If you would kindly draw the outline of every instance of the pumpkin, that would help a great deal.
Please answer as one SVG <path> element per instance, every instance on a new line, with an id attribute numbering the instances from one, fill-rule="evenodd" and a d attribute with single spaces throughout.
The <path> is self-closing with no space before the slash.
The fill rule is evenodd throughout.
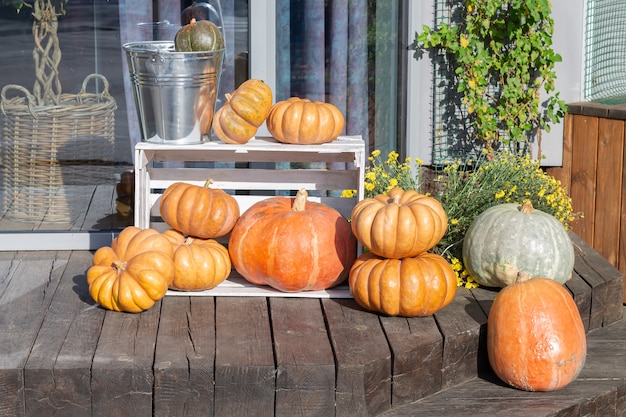
<path id="1" fill-rule="evenodd" d="M 431 315 L 448 305 L 452 300 L 456 292 L 457 282 L 456 275 L 450 264 L 442 257 L 436 254 L 424 253 L 417 256 L 401 259 L 394 259 L 382 258 L 370 252 L 358 257 L 352 266 L 349 276 L 349 285 L 355 301 L 362 307 L 370 311 L 381 313 L 389 316 L 420 317 Z"/>
<path id="2" fill-rule="evenodd" d="M 307 190 L 301 189 L 294 198 L 279 196 L 266 199 L 253 204 L 240 218 L 231 233 L 228 246 L 233 266 L 248 281 L 257 285 L 268 285 L 280 291 L 289 292 L 326 289 L 341 283 L 347 278 L 350 268 L 356 257 L 356 241 L 352 235 L 348 221 L 335 209 L 322 203 L 307 201 Z"/>
<path id="3" fill-rule="evenodd" d="M 174 249 L 173 259 L 175 270 L 173 280 L 169 287 L 171 289 L 185 291 L 195 291 L 206 290 L 216 287 L 228 277 L 231 271 L 231 264 L 228 251 L 222 244 L 212 239 L 202 239 L 186 236 L 178 231 L 171 229 L 163 233 L 170 241 Z"/>
<path id="4" fill-rule="evenodd" d="M 216 22 L 219 22 L 220 18 L 220 15 L 217 10 L 214 6 L 206 2 L 194 2 L 182 10 L 181 17 L 181 21 L 183 25 L 189 24 L 193 18 L 198 21 L 203 20 L 208 20 Z"/>
<path id="5" fill-rule="evenodd" d="M 268 130 L 276 140 L 283 143 L 296 144 L 319 144 L 329 142 L 337 138 L 344 128 L 344 116 L 334 104 L 293 97 L 277 103 L 270 110 L 266 123 Z"/>
<path id="6" fill-rule="evenodd" d="M 165 295 L 174 275 L 173 250 L 170 241 L 155 229 L 142 229 L 132 226 L 123 229 L 110 246 L 101 247 L 95 252 L 91 266 L 88 270 L 86 276 L 91 297 L 103 307 L 110 310 L 137 313 L 149 309 Z"/>
<path id="7" fill-rule="evenodd" d="M 551 278 L 562 284 L 571 278 L 574 266 L 574 250 L 570 237 L 562 224 L 552 216 L 542 211 L 533 209 L 532 202 L 528 201 L 521 205 L 508 203 L 497 205 L 486 210 L 473 221 L 465 234 L 462 251 L 464 265 L 472 277 L 481 285 L 491 287 L 504 287 L 514 282 L 520 270 L 532 277 L 541 276 Z"/>
<path id="8" fill-rule="evenodd" d="M 395 187 L 387 193 L 364 199 L 357 203 L 352 211 L 352 230 L 357 239 L 373 253 L 385 258 L 406 258 L 416 256 L 429 250 L 439 242 L 447 230 L 447 216 L 440 202 L 433 198 L 421 194 L 413 190 L 404 191 L 401 187 Z"/>
<path id="9" fill-rule="evenodd" d="M 586 339 L 585 330 L 577 307 L 568 291 L 559 283 L 551 279 L 542 277 L 530 278 L 520 271 L 519 278 L 496 295 L 488 315 L 487 334 L 487 346 L 490 365 L 500 379 L 511 386 L 528 391 L 549 391 L 559 389 L 567 385 L 577 377 L 584 365 L 586 358 Z"/>
<path id="10" fill-rule="evenodd" d="M 239 144 L 248 142 L 256 133 L 258 129 L 264 122 L 272 106 L 272 91 L 263 81 L 255 79 L 249 79 L 240 85 L 234 92 L 225 95 L 227 101 L 215 114 L 212 127 L 216 137 L 226 143 Z"/>
<path id="11" fill-rule="evenodd" d="M 200 186 L 182 182 L 173 183 L 163 193 L 160 203 L 160 213 L 164 222 L 174 229 L 188 235 L 205 239 L 221 237 L 229 233 L 240 215 L 239 206 L 236 199 L 221 189 L 209 188 L 213 181 L 209 178 L 204 186 Z"/>
<path id="12" fill-rule="evenodd" d="M 219 28 L 212 22 L 208 20 L 197 20 L 193 17 L 189 24 L 185 25 L 178 30 L 175 36 L 174 45 L 176 52 L 195 52 L 216 51 L 224 49 L 224 38 Z"/>

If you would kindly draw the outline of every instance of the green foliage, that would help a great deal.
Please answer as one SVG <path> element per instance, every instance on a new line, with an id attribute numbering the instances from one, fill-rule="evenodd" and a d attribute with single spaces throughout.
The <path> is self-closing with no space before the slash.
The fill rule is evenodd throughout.
<path id="1" fill-rule="evenodd" d="M 5 6 L 10 6 L 14 7 L 19 14 L 23 7 L 25 6 L 30 9 L 33 9 L 34 13 L 36 8 L 43 3 L 48 3 L 55 6 L 55 9 L 58 10 L 58 14 L 65 15 L 65 6 L 70 0 L 36 0 L 34 5 L 29 4 L 22 0 L 0 0 L 0 5 Z"/>
<path id="2" fill-rule="evenodd" d="M 511 141 L 525 142 L 536 133 L 540 146 L 541 130 L 549 131 L 551 124 L 556 124 L 565 116 L 566 106 L 555 90 L 555 77 L 554 64 L 563 60 L 552 48 L 553 22 L 549 0 L 466 0 L 461 7 L 461 17 L 458 24 L 441 23 L 435 30 L 425 25 L 422 32 L 416 35 L 416 49 L 421 50 L 445 51 L 447 58 L 454 68 L 457 90 L 462 96 L 462 103 L 471 119 L 474 138 L 486 141 L 488 147 L 500 141 L 507 144 Z"/>

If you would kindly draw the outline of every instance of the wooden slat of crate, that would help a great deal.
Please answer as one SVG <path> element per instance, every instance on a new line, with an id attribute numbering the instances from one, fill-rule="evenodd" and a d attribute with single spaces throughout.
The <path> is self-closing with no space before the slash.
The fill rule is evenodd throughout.
<path id="1" fill-rule="evenodd" d="M 619 196 L 622 189 L 622 177 L 624 154 L 624 140 L 615 140 L 615 138 L 624 138 L 624 120 L 599 119 L 599 134 L 597 160 L 598 160 L 596 181 L 598 194 L 595 204 L 594 235 L 595 235 L 593 247 L 609 262 L 614 266 L 618 265 L 620 233 L 620 226 L 622 211 Z"/>
<path id="2" fill-rule="evenodd" d="M 106 311 L 97 348 L 93 358 L 91 380 L 93 417 L 106 417 L 114 415 L 131 415 L 135 417 L 151 417 L 153 406 L 152 398 L 154 381 L 153 364 L 155 345 L 161 306 L 159 302 L 150 309 L 139 314 Z"/>
<path id="3" fill-rule="evenodd" d="M 336 357 L 337 384 L 336 389 L 336 417 L 377 415 L 391 408 L 391 353 L 377 315 L 364 311 L 351 299 L 321 299 L 328 325 L 332 344 Z"/>
<path id="4" fill-rule="evenodd" d="M 214 297 L 193 298 L 187 297 L 166 297 L 162 302 L 154 361 L 154 417 L 187 416 L 206 416 L 213 416 L 215 340 Z"/>
<path id="5" fill-rule="evenodd" d="M 0 254 L 0 279 L 3 290 L 0 296 L 0 320 L 2 331 L 0 331 L 0 389 L 0 415 L 20 417 L 25 415 L 24 402 L 25 398 L 23 370 L 34 342 L 39 331 L 67 261 L 67 253 L 42 251 L 32 252 Z"/>
<path id="6" fill-rule="evenodd" d="M 443 339 L 436 322 L 433 316 L 408 318 L 396 317 L 387 317 L 381 316 L 380 320 L 388 340 L 393 356 L 393 378 L 392 403 L 394 407 L 400 405 L 409 403 L 439 391 L 442 387 Z"/>
<path id="7" fill-rule="evenodd" d="M 573 122 L 572 165 L 572 171 L 571 175 L 572 181 L 570 194 L 574 212 L 581 212 L 585 217 L 574 222 L 572 229 L 576 234 L 591 245 L 594 246 L 594 224 L 595 216 L 596 184 L 598 137 L 598 118 L 576 115 Z"/>
<path id="8" fill-rule="evenodd" d="M 574 271 L 571 278 L 565 283 L 565 285 L 572 295 L 574 301 L 578 308 L 585 331 L 588 331 L 590 323 L 591 313 L 592 287 L 575 271 Z"/>
<path id="9" fill-rule="evenodd" d="M 253 417 L 273 416 L 275 400 L 275 366 L 267 300 L 263 298 L 225 297 L 216 299 L 216 347 L 215 370 L 215 415 Z"/>
<path id="10" fill-rule="evenodd" d="M 330 416 L 335 413 L 335 362 L 319 300 L 311 299 L 298 300 L 279 298 L 269 299 L 276 360 L 276 415 L 293 416 L 307 416 L 311 415 Z"/>
<path id="11" fill-rule="evenodd" d="M 25 389 L 25 407 L 27 416 L 47 416 L 51 408 L 64 417 L 82 417 L 91 413 L 91 389 L 90 385 L 91 361 L 97 345 L 105 310 L 93 307 L 84 275 L 86 266 L 92 259 L 90 252 L 72 252 L 31 351 L 24 369 Z"/>

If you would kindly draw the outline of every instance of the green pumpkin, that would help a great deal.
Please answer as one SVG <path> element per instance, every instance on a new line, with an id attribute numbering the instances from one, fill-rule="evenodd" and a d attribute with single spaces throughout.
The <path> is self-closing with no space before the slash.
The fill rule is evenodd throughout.
<path id="1" fill-rule="evenodd" d="M 514 204 L 501 204 L 487 209 L 476 218 L 467 230 L 463 244 L 463 262 L 470 275 L 481 285 L 489 287 L 505 287 L 515 282 L 520 271 L 531 277 L 544 277 L 552 279 L 562 284 L 571 278 L 574 266 L 574 250 L 570 237 L 562 224 L 551 215 L 539 210 L 534 210 L 530 201 L 522 205 Z"/>
<path id="2" fill-rule="evenodd" d="M 207 20 L 198 20 L 192 19 L 190 23 L 182 27 L 177 33 L 174 40 L 176 52 L 192 52 L 215 51 L 220 50 L 224 48 L 224 39 L 222 34 L 218 27 L 213 23 Z"/>

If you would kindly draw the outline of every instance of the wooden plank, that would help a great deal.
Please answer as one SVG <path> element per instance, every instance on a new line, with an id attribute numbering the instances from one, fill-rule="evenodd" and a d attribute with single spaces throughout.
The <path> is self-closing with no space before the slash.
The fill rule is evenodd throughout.
<path id="1" fill-rule="evenodd" d="M 620 195 L 622 188 L 622 174 L 624 154 L 624 142 L 620 139 L 624 137 L 624 120 L 599 119 L 598 157 L 597 174 L 596 180 L 598 197 L 595 203 L 594 235 L 593 244 L 594 249 L 616 268 L 618 264 L 620 233 L 621 211 L 620 199 L 615 197 Z"/>
<path id="2" fill-rule="evenodd" d="M 92 253 L 85 251 L 77 251 L 70 253 L 60 253 L 56 256 L 62 259 L 69 256 L 69 262 L 57 287 L 24 369 L 26 416 L 49 416 L 80 417 L 91 414 L 91 394 L 90 385 L 91 361 L 97 345 L 104 313 L 102 309 L 94 309 L 85 276 L 85 265 L 91 263 Z"/>
<path id="3" fill-rule="evenodd" d="M 209 417 L 213 415 L 215 335 L 214 297 L 167 297 L 162 300 L 161 313 L 155 353 L 154 374 L 154 413 L 155 417 L 196 416 L 204 416 Z"/>
<path id="4" fill-rule="evenodd" d="M 51 210 L 45 214 L 40 229 L 47 230 L 80 230 L 80 225 L 84 224 L 84 219 L 95 189 L 95 185 L 67 185 L 59 187 L 54 197 L 57 207 L 62 207 L 59 209 Z"/>
<path id="5" fill-rule="evenodd" d="M 593 246 L 595 211 L 597 158 L 598 136 L 598 118 L 576 115 L 573 122 L 572 165 L 572 183 L 570 193 L 572 200 L 573 212 L 582 213 L 584 217 L 574 222 L 572 226 L 573 231 L 589 244 Z"/>
<path id="6" fill-rule="evenodd" d="M 574 271 L 571 278 L 565 284 L 566 287 L 572 295 L 574 301 L 578 308 L 585 331 L 588 332 L 590 327 L 592 291 L 592 287 L 575 271 Z"/>
<path id="7" fill-rule="evenodd" d="M 624 157 L 622 163 L 622 188 L 620 192 L 621 198 L 621 203 L 620 211 L 621 215 L 620 222 L 620 236 L 618 252 L 619 252 L 618 265 L 618 269 L 624 276 L 623 304 L 626 304 L 626 152 L 624 152 Z M 624 137 L 621 140 L 626 142 L 626 132 Z"/>
<path id="8" fill-rule="evenodd" d="M 0 297 L 0 367 L 0 415 L 19 417 L 25 415 L 24 400 L 24 380 L 23 369 L 40 327 L 67 262 L 64 258 L 57 259 L 57 252 L 38 251 L 19 253 L 10 262 L 15 263 L 10 268 L 9 274 L 5 275 L 3 281 L 9 281 Z"/>
<path id="9" fill-rule="evenodd" d="M 86 202 L 85 211 L 85 216 L 81 219 L 82 222 L 74 225 L 72 229 L 85 230 L 110 230 L 114 228 L 113 219 L 118 217 L 111 203 L 115 198 L 115 184 L 107 185 L 97 185 L 90 201 Z"/>
<path id="10" fill-rule="evenodd" d="M 140 417 L 151 417 L 153 406 L 152 396 L 153 390 L 153 362 L 160 309 L 160 302 L 148 310 L 138 314 L 106 311 L 99 342 L 93 360 L 91 381 L 93 417 L 127 416 Z"/>
<path id="11" fill-rule="evenodd" d="M 299 299 L 269 298 L 276 359 L 276 415 L 291 416 L 330 416 L 335 414 L 335 362 L 319 300 L 311 299 Z"/>
<path id="12" fill-rule="evenodd" d="M 478 303 L 481 309 L 488 318 L 490 309 L 493 303 L 493 301 L 500 291 L 499 288 L 484 287 L 480 286 L 479 287 L 470 289 L 470 292 Z"/>
<path id="13" fill-rule="evenodd" d="M 377 315 L 363 310 L 356 303 L 353 299 L 324 299 L 322 302 L 337 363 L 336 406 L 336 416 L 354 416 L 377 415 L 391 408 L 391 353 Z"/>
<path id="14" fill-rule="evenodd" d="M 440 332 L 433 316 L 423 317 L 406 318 L 400 317 L 379 317 L 388 340 L 393 356 L 392 407 L 412 402 L 439 391 L 442 387 L 443 343 L 443 337 Z"/>
<path id="15" fill-rule="evenodd" d="M 575 271 L 588 283 L 592 290 L 589 330 L 597 329 L 618 320 L 622 317 L 622 291 L 623 280 L 622 275 L 584 241 L 579 237 L 572 233 L 570 236 L 574 245 L 576 254 L 575 259 Z"/>
<path id="16" fill-rule="evenodd" d="M 254 417 L 273 416 L 275 400 L 275 369 L 267 299 L 262 297 L 245 298 L 241 297 L 216 298 L 216 348 L 215 371 L 215 415 L 249 416 Z"/>
<path id="17" fill-rule="evenodd" d="M 445 389 L 475 377 L 480 369 L 488 362 L 484 350 L 480 351 L 478 346 L 486 342 L 486 327 L 487 317 L 468 289 L 460 286 L 456 292 L 455 297 L 449 305 L 434 314 L 444 339 L 442 373 L 442 385 Z"/>

